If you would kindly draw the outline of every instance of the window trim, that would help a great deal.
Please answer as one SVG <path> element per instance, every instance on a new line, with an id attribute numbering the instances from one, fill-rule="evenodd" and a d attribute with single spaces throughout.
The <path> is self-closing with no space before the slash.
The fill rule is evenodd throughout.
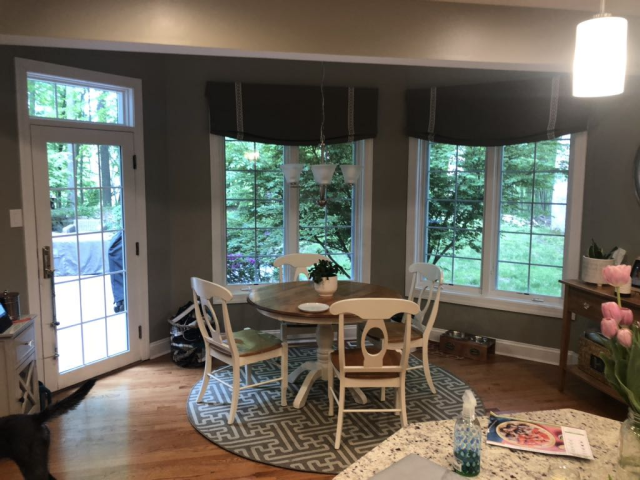
<path id="1" fill-rule="evenodd" d="M 371 212 L 373 168 L 373 139 L 368 139 L 354 142 L 355 146 L 354 160 L 356 164 L 364 167 L 353 191 L 352 229 L 352 272 L 354 280 L 367 283 L 370 279 L 371 241 Z M 225 159 L 225 140 L 222 136 L 210 134 L 210 156 L 212 239 L 212 277 L 214 282 L 224 286 L 232 292 L 234 297 L 230 303 L 245 303 L 252 285 L 226 285 L 226 223 L 225 214 L 226 194 Z M 290 186 L 284 185 L 284 225 L 285 253 L 296 253 L 298 249 L 298 235 L 299 217 L 292 212 L 298 212 L 299 196 Z M 298 163 L 299 153 L 298 148 L 284 147 L 284 163 Z M 287 281 L 293 280 L 287 277 Z M 336 176 L 340 175 L 337 171 Z"/>
<path id="2" fill-rule="evenodd" d="M 483 248 L 481 282 L 480 288 L 450 285 L 442 286 L 441 301 L 448 303 L 552 317 L 561 318 L 563 297 L 536 296 L 498 290 L 494 287 L 496 278 L 498 239 L 498 227 L 500 207 L 500 147 L 487 147 L 487 158 L 485 176 L 485 210 L 483 228 Z M 428 167 L 429 141 L 409 137 L 409 170 L 407 192 L 406 271 L 411 263 L 424 261 Z M 564 252 L 563 279 L 577 278 L 579 270 L 583 204 L 583 196 L 587 142 L 587 132 L 580 132 L 571 136 L 571 141 Z M 411 276 L 407 273 L 405 277 L 405 294 L 410 295 Z M 424 285 L 418 284 L 414 293 L 415 296 Z"/>

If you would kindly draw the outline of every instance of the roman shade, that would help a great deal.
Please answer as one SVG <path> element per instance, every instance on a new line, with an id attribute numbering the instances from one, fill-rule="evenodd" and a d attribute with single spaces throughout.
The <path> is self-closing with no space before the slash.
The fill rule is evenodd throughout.
<path id="1" fill-rule="evenodd" d="M 278 85 L 208 82 L 206 88 L 210 114 L 210 133 L 235 138 L 241 140 L 283 145 L 317 145 L 320 141 L 320 130 L 322 118 L 322 102 L 320 86 Z M 377 100 L 378 92 L 376 88 L 324 87 L 325 105 L 325 144 L 332 144 L 349 142 L 375 137 L 377 133 Z"/>
<path id="2" fill-rule="evenodd" d="M 441 143 L 472 146 L 498 146 L 540 141 L 587 130 L 589 114 L 588 102 L 572 96 L 570 79 L 567 75 L 505 82 L 441 87 L 408 90 L 406 95 L 407 109 L 407 131 L 409 136 Z"/>

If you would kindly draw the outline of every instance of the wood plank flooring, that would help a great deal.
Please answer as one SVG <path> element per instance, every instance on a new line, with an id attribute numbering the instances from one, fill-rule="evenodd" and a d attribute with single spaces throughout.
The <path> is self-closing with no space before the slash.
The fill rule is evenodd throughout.
<path id="1" fill-rule="evenodd" d="M 50 424 L 52 436 L 50 468 L 57 480 L 74 479 L 210 479 L 223 480 L 240 479 L 285 480 L 330 479 L 330 476 L 289 471 L 245 460 L 223 450 L 206 440 L 191 427 L 186 416 L 186 399 L 190 390 L 201 374 L 200 370 L 180 369 L 166 357 L 142 363 L 99 380 L 91 394 L 79 408 Z M 626 407 L 576 379 L 570 378 L 564 394 L 557 391 L 558 367 L 500 356 L 496 356 L 486 363 L 441 356 L 433 351 L 430 362 L 447 369 L 468 383 L 483 400 L 487 409 L 510 412 L 565 408 L 573 408 L 620 420 L 626 415 Z M 22 478 L 16 466 L 7 460 L 0 460 L 0 478 L 6 480 Z"/>

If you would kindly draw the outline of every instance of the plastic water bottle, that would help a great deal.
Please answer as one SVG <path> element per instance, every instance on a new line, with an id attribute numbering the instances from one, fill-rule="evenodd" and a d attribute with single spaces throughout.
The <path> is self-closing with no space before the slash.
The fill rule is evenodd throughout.
<path id="1" fill-rule="evenodd" d="M 470 477 L 477 476 L 480 472 L 481 459 L 482 429 L 475 413 L 475 410 L 477 402 L 471 390 L 466 390 L 463 395 L 463 406 L 461 416 L 457 419 L 454 429 L 454 466 L 457 473 L 463 476 Z"/>

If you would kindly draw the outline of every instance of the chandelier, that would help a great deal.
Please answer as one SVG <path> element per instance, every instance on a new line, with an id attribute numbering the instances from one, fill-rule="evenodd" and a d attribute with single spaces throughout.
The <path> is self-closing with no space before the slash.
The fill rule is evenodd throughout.
<path id="1" fill-rule="evenodd" d="M 325 66 L 323 61 L 322 66 L 322 77 L 320 86 L 321 100 L 321 107 L 320 144 L 319 142 L 321 164 L 311 166 L 314 180 L 320 187 L 320 194 L 317 202 L 319 206 L 326 207 L 327 203 L 327 187 L 331 184 L 336 167 L 335 164 L 327 163 L 327 149 L 326 149 L 324 128 L 325 122 L 325 101 L 324 90 Z M 304 168 L 304 164 L 296 163 L 289 163 L 281 166 L 286 182 L 289 186 L 295 188 L 299 187 L 300 178 Z M 342 172 L 345 184 L 354 185 L 360 176 L 363 168 L 361 165 L 341 165 Z"/>

